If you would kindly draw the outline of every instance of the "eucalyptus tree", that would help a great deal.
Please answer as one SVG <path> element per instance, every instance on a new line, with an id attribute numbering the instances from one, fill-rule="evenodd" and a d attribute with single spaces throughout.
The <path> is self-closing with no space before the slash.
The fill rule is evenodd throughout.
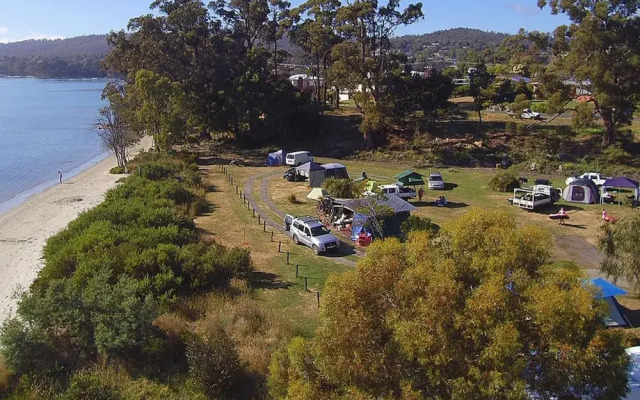
<path id="1" fill-rule="evenodd" d="M 398 27 L 414 23 L 423 17 L 422 3 L 410 4 L 404 9 L 400 10 L 400 0 L 389 0 L 382 4 L 375 0 L 369 1 L 358 0 L 351 3 L 344 4 L 337 8 L 335 22 L 337 31 L 345 41 L 334 46 L 331 55 L 334 62 L 331 68 L 331 74 L 336 84 L 352 93 L 357 106 L 364 116 L 359 130 L 364 136 L 366 147 L 371 150 L 383 137 L 387 120 L 390 116 L 388 99 L 391 94 L 389 83 L 392 77 L 402 72 L 405 59 L 402 55 L 392 51 L 390 39 Z"/>
<path id="2" fill-rule="evenodd" d="M 273 355 L 269 385 L 273 397 L 286 399 L 309 398 L 357 399 L 521 400 L 533 397 L 549 399 L 620 399 L 626 392 L 628 359 L 625 350 L 625 337 L 622 331 L 606 329 L 601 321 L 608 309 L 580 279 L 579 272 L 549 267 L 549 236 L 536 227 L 519 227 L 513 217 L 502 211 L 487 212 L 476 209 L 444 225 L 434 240 L 427 232 L 412 232 L 404 245 L 394 238 L 374 243 L 354 271 L 328 279 L 323 293 L 324 303 L 319 326 L 313 339 L 292 341 L 287 349 Z"/>
<path id="3" fill-rule="evenodd" d="M 637 72 L 640 67 L 640 1 L 596 0 L 538 0 L 538 6 L 542 8 L 548 5 L 552 14 L 565 13 L 572 22 L 569 26 L 559 26 L 555 33 L 555 49 L 554 66 L 563 72 L 566 77 L 572 78 L 592 94 L 594 106 L 602 118 L 605 129 L 601 144 L 606 147 L 616 140 L 616 131 L 621 125 L 630 124 L 640 90 L 640 76 Z"/>
<path id="4" fill-rule="evenodd" d="M 488 90 L 495 77 L 488 72 L 485 64 L 482 62 L 469 69 L 469 76 L 470 83 L 469 87 L 469 91 L 474 100 L 473 105 L 473 109 L 478 113 L 479 122 L 482 123 L 481 109 L 483 109 L 485 101 L 490 97 Z"/>
<path id="5" fill-rule="evenodd" d="M 335 29 L 335 20 L 337 11 L 341 4 L 339 0 L 309 0 L 292 10 L 291 17 L 295 22 L 292 26 L 289 36 L 292 42 L 303 50 L 310 60 L 314 76 L 323 78 L 322 86 L 319 81 L 315 86 L 316 92 L 316 100 L 326 102 L 326 89 L 329 84 L 328 68 L 332 65 L 331 52 L 334 46 L 341 41 Z M 336 104 L 339 105 L 339 88 L 335 89 Z"/>

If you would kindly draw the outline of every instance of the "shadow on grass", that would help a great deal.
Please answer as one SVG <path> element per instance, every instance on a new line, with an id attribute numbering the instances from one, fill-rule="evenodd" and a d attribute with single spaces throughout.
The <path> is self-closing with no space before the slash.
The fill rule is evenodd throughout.
<path id="1" fill-rule="evenodd" d="M 210 185 L 206 187 L 205 190 L 206 193 L 211 193 L 218 192 L 220 191 L 217 185 Z"/>
<path id="2" fill-rule="evenodd" d="M 555 214 L 559 212 L 561 208 L 566 212 L 575 211 L 583 211 L 584 209 L 583 207 L 571 205 L 563 204 L 556 204 L 532 211 L 538 214 L 546 215 Z"/>
<path id="3" fill-rule="evenodd" d="M 458 184 L 452 183 L 446 183 L 445 182 L 443 191 L 450 191 L 458 187 Z"/>
<path id="4" fill-rule="evenodd" d="M 201 216 L 209 216 L 215 212 L 218 207 L 218 206 L 212 203 L 207 203 L 203 210 L 198 214 Z"/>
<path id="5" fill-rule="evenodd" d="M 321 255 L 328 257 L 329 258 L 343 257 L 349 255 L 353 255 L 357 254 L 355 249 L 352 245 L 345 242 L 346 241 L 341 241 L 341 244 L 339 249 L 335 252 L 326 252 Z"/>
<path id="6" fill-rule="evenodd" d="M 566 222 L 564 224 L 558 223 L 561 226 L 565 226 L 573 228 L 582 229 L 586 229 L 586 226 L 584 225 L 571 224 Z"/>
<path id="7" fill-rule="evenodd" d="M 424 205 L 426 206 L 442 208 L 449 208 L 453 209 L 464 208 L 470 206 L 466 203 L 462 202 L 454 202 L 448 201 L 446 206 L 439 206 L 434 203 L 436 202 L 425 202 Z"/>
<path id="8" fill-rule="evenodd" d="M 286 289 L 292 286 L 292 283 L 281 280 L 278 275 L 272 273 L 266 272 L 254 271 L 249 279 L 250 283 L 253 288 L 268 289 Z"/>

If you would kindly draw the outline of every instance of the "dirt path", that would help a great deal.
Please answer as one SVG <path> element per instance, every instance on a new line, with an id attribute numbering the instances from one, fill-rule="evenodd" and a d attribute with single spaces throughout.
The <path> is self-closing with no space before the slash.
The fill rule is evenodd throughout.
<path id="1" fill-rule="evenodd" d="M 598 252 L 596 247 L 581 236 L 571 235 L 558 235 L 555 239 L 555 245 L 552 254 L 552 259 L 573 261 L 584 269 L 589 277 L 596 277 L 600 276 L 599 267 L 604 257 Z"/>

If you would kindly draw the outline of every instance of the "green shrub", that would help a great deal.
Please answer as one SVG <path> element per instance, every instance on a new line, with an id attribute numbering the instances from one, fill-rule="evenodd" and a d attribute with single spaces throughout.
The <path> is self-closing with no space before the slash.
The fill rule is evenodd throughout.
<path id="1" fill-rule="evenodd" d="M 523 133 L 524 133 L 526 126 L 525 124 L 517 123 L 516 124 L 516 134 L 521 135 Z"/>
<path id="2" fill-rule="evenodd" d="M 232 398 L 233 389 L 239 382 L 242 371 L 238 355 L 233 342 L 221 327 L 208 333 L 204 340 L 194 336 L 188 340 L 186 351 L 190 375 L 202 388 L 208 395 L 214 398 Z"/>
<path id="3" fill-rule="evenodd" d="M 414 215 L 411 215 L 402 223 L 400 228 L 402 237 L 406 239 L 411 231 L 426 231 L 433 235 L 435 235 L 438 231 L 440 227 L 436 224 L 432 223 L 431 219 Z"/>
<path id="4" fill-rule="evenodd" d="M 631 154 L 626 151 L 618 144 L 612 145 L 606 148 L 602 151 L 602 155 L 606 163 L 615 164 L 628 164 L 632 158 Z"/>
<path id="5" fill-rule="evenodd" d="M 111 168 L 109 172 L 111 174 L 124 174 L 125 172 L 125 168 L 122 166 L 118 166 Z"/>
<path id="6" fill-rule="evenodd" d="M 108 192 L 102 204 L 81 214 L 64 229 L 49 239 L 44 248 L 44 265 L 30 289 L 20 299 L 18 317 L 7 322 L 0 336 L 1 350 L 8 368 L 21 380 L 25 375 L 57 382 L 63 385 L 74 372 L 92 366 L 100 357 L 140 366 L 147 357 L 155 357 L 167 347 L 167 338 L 152 324 L 158 315 L 169 310 L 177 301 L 179 295 L 229 286 L 231 279 L 248 279 L 253 269 L 249 251 L 245 249 L 230 249 L 218 244 L 202 243 L 191 219 L 192 211 L 205 202 L 194 187 L 199 181 L 196 165 L 185 157 L 173 159 L 166 154 L 146 153 L 136 161 L 141 173 L 126 178 L 122 184 Z M 83 393 L 85 381 L 78 381 L 77 393 Z M 170 368 L 156 363 L 153 368 Z"/>
<path id="7" fill-rule="evenodd" d="M 549 109 L 546 103 L 544 102 L 532 102 L 530 105 L 531 110 L 535 112 L 544 113 L 549 113 Z"/>
<path id="8" fill-rule="evenodd" d="M 83 373 L 72 376 L 69 388 L 60 399 L 65 400 L 120 400 L 121 398 L 115 389 L 101 381 L 99 376 L 87 373 Z"/>
<path id="9" fill-rule="evenodd" d="M 323 182 L 322 186 L 332 197 L 337 198 L 356 198 L 360 196 L 364 191 L 365 184 L 364 181 L 356 182 L 347 179 L 343 179 L 329 178 Z"/>
<path id="10" fill-rule="evenodd" d="M 589 103 L 581 102 L 576 106 L 572 121 L 572 126 L 574 130 L 586 129 L 595 126 L 595 122 L 593 112 L 593 105 Z"/>
<path id="11" fill-rule="evenodd" d="M 520 188 L 520 183 L 518 179 L 512 174 L 503 170 L 502 172 L 498 172 L 489 180 L 488 184 L 489 188 L 495 191 L 506 192 L 512 191 L 516 188 Z"/>
<path id="12" fill-rule="evenodd" d="M 516 122 L 512 121 L 507 121 L 506 124 L 505 128 L 508 133 L 514 134 L 517 132 L 517 128 L 518 124 Z"/>

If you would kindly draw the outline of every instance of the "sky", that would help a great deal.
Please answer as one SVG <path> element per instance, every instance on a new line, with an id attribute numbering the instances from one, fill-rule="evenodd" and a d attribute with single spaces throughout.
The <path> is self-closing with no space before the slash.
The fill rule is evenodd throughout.
<path id="1" fill-rule="evenodd" d="M 150 0 L 0 0 L 0 43 L 31 39 L 46 39 L 65 38 L 91 34 L 102 34 L 125 28 L 130 18 L 149 13 Z M 552 16 L 548 9 L 541 10 L 536 6 L 537 0 L 422 0 L 425 18 L 414 25 L 398 29 L 395 35 L 428 33 L 434 31 L 459 27 L 477 28 L 483 30 L 510 33 L 515 33 L 521 28 L 551 32 L 559 25 L 568 23 L 566 16 Z M 291 0 L 294 6 L 299 4 L 304 0 Z M 409 0 L 402 0 L 403 5 L 409 4 Z"/>

